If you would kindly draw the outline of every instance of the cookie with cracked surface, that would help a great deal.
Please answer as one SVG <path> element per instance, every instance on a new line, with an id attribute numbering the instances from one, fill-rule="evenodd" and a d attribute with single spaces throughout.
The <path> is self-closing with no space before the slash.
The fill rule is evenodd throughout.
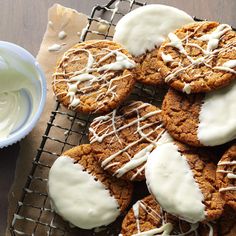
<path id="1" fill-rule="evenodd" d="M 120 19 L 115 28 L 113 40 L 120 43 L 122 45 L 134 56 L 134 58 L 137 63 L 136 72 L 136 79 L 143 83 L 153 85 L 163 85 L 164 81 L 159 71 L 157 64 L 158 49 L 169 33 L 186 24 L 193 22 L 193 18 L 183 11 L 173 7 L 159 4 L 151 4 L 136 9 L 130 12 Z"/>
<path id="2" fill-rule="evenodd" d="M 62 104 L 70 109 L 80 112 L 89 113 L 106 113 L 117 107 L 130 93 L 134 85 L 135 81 L 132 70 L 135 66 L 135 63 L 129 53 L 118 44 L 114 42 L 106 40 L 95 40 L 77 44 L 67 51 L 60 60 L 57 65 L 56 71 L 53 76 L 53 89 L 57 98 Z"/>
<path id="3" fill-rule="evenodd" d="M 162 44 L 159 50 L 159 59 L 158 64 L 161 69 L 160 71 L 164 77 L 164 80 L 172 87 L 182 92 L 191 93 L 208 92 L 226 86 L 236 78 L 236 34 L 229 25 L 212 22 L 204 21 L 187 25 L 168 35 L 168 39 Z"/>
<path id="4" fill-rule="evenodd" d="M 172 138 L 168 133 L 164 133 L 157 143 L 157 148 L 152 151 L 147 161 L 145 169 L 145 173 L 147 185 L 150 192 L 159 203 L 164 210 L 191 223 L 215 220 L 220 217 L 223 211 L 224 201 L 221 196 L 215 182 L 216 166 L 209 158 L 211 154 L 205 150 L 190 147 L 174 140 Z"/>
<path id="5" fill-rule="evenodd" d="M 79 228 L 90 229 L 112 223 L 122 213 L 123 213 L 129 204 L 131 199 L 133 188 L 132 184 L 126 181 L 117 179 L 104 172 L 98 164 L 96 160 L 89 144 L 85 144 L 73 148 L 65 152 L 55 161 L 50 170 L 48 181 L 48 191 L 54 210 L 66 220 Z"/>
<path id="6" fill-rule="evenodd" d="M 136 76 L 136 80 L 142 83 L 150 85 L 162 85 L 162 87 L 165 83 L 162 75 L 160 72 L 160 67 L 158 67 L 157 62 L 158 48 L 155 48 L 155 49 L 140 56 L 134 57 L 134 59 L 136 63 L 136 67 L 134 71 L 134 72 Z"/>
<path id="7" fill-rule="evenodd" d="M 216 226 L 212 223 L 203 224 L 201 223 L 192 224 L 182 220 L 165 212 L 154 198 L 150 195 L 141 200 L 137 201 L 132 208 L 127 214 L 124 219 L 122 224 L 121 235 L 124 236 L 129 236 L 133 235 L 137 236 L 146 235 L 154 235 L 158 234 L 165 233 L 165 235 L 177 235 L 196 236 L 194 235 L 209 236 L 211 230 L 213 231 L 211 235 L 214 236 L 218 236 Z"/>
<path id="8" fill-rule="evenodd" d="M 114 176 L 128 180 L 136 181 L 145 180 L 144 172 L 144 168 L 148 155 L 154 148 L 156 142 L 164 131 L 160 116 L 161 110 L 153 105 L 139 101 L 133 101 L 123 105 L 123 106 L 107 115 L 95 118 L 89 129 L 89 137 L 92 148 L 99 162 L 104 169 Z"/>
<path id="9" fill-rule="evenodd" d="M 224 210 L 224 212 L 220 219 L 219 219 L 217 223 L 218 223 L 218 231 L 220 236 L 235 236 L 236 234 L 236 211 L 235 211 L 231 208 L 227 206 Z"/>
<path id="10" fill-rule="evenodd" d="M 228 205 L 231 206 L 236 212 L 236 143 L 234 143 L 224 154 L 220 160 L 217 166 L 217 168 L 216 181 L 220 192 Z"/>
<path id="11" fill-rule="evenodd" d="M 187 95 L 170 88 L 164 99 L 162 106 L 162 118 L 166 128 L 168 131 L 175 139 L 193 146 L 214 146 L 226 143 L 234 139 L 236 135 L 236 117 L 235 113 L 236 109 L 236 81 L 231 84 L 231 85 L 206 94 L 202 93 Z"/>

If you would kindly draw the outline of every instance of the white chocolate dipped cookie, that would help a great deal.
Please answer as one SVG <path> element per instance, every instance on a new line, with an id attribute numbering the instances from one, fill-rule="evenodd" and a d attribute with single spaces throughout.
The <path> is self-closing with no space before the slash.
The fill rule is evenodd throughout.
<path id="1" fill-rule="evenodd" d="M 217 168 L 216 181 L 219 188 L 219 190 L 226 202 L 226 204 L 230 206 L 236 211 L 236 143 L 235 143 L 226 151 L 220 160 L 217 166 Z"/>
<path id="2" fill-rule="evenodd" d="M 157 65 L 158 49 L 164 41 L 169 33 L 185 25 L 193 22 L 193 18 L 183 11 L 173 7 L 159 4 L 153 4 L 141 7 L 130 12 L 121 19 L 116 26 L 113 40 L 120 43 L 122 45 L 133 55 L 137 64 L 136 71 L 138 81 L 148 84 L 152 84 L 159 85 L 164 83 L 163 77 L 161 75 Z"/>
<path id="3" fill-rule="evenodd" d="M 226 86 L 236 78 L 236 33 L 228 24 L 220 24 L 217 22 L 211 22 L 206 21 L 190 24 L 182 27 L 174 32 L 168 34 L 168 38 L 161 46 L 159 50 L 159 59 L 158 66 L 162 68 L 160 71 L 166 83 L 167 83 L 172 87 L 188 94 L 192 93 L 207 92 Z"/>
<path id="4" fill-rule="evenodd" d="M 53 89 L 57 98 L 62 104 L 70 109 L 80 112 L 89 113 L 106 113 L 117 107 L 130 93 L 134 85 L 135 80 L 131 69 L 135 67 L 135 63 L 129 53 L 118 44 L 114 42 L 106 40 L 95 40 L 77 44 L 66 52 L 65 53 L 58 63 L 56 70 L 53 76 Z"/>
<path id="5" fill-rule="evenodd" d="M 216 225 L 212 222 L 207 222 L 206 224 L 200 223 L 189 223 L 185 221 L 181 220 L 176 217 L 165 212 L 158 203 L 152 196 L 148 196 L 143 199 L 136 202 L 127 214 L 124 219 L 122 225 L 121 234 L 118 236 L 148 236 L 163 235 L 170 236 L 168 235 L 185 236 L 217 236 L 217 229 Z"/>
<path id="6" fill-rule="evenodd" d="M 236 135 L 236 80 L 228 86 L 205 94 L 197 94 L 187 95 L 172 89 L 169 90 L 164 99 L 162 106 L 162 118 L 166 128 L 171 135 L 176 139 L 187 144 L 195 146 L 214 146 L 223 144 L 235 139 Z"/>
<path id="7" fill-rule="evenodd" d="M 89 129 L 90 133 L 89 136 L 91 145 L 96 157 L 103 168 L 111 174 L 119 178 L 122 178 L 127 180 L 138 181 L 145 179 L 144 170 L 145 164 L 149 154 L 155 147 L 156 143 L 164 131 L 160 116 L 161 110 L 153 105 L 139 101 L 135 101 L 133 102 L 129 102 L 118 109 L 106 115 L 95 118 Z"/>
<path id="8" fill-rule="evenodd" d="M 191 148 L 173 140 L 168 133 L 164 133 L 157 143 L 157 147 L 149 156 L 145 169 L 146 182 L 149 190 L 165 211 L 191 223 L 195 223 L 200 221 L 213 220 L 219 218 L 223 211 L 224 202 L 216 186 L 215 180 L 216 166 L 211 162 L 209 160 L 210 153 L 197 149 Z"/>
<path id="9" fill-rule="evenodd" d="M 124 211 L 130 202 L 133 188 L 131 184 L 125 181 L 108 176 L 99 166 L 96 161 L 92 152 L 89 144 L 87 144 L 78 146 L 67 151 L 55 161 L 49 172 L 48 185 L 48 191 L 52 204 L 53 210 L 73 225 L 83 229 L 90 229 L 112 223 Z"/>

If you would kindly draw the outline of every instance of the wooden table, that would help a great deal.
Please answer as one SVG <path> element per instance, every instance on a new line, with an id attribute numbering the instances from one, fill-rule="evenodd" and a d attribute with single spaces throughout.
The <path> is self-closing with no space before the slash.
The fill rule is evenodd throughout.
<path id="1" fill-rule="evenodd" d="M 110 0 L 101 0 L 97 1 L 93 0 L 69 0 L 71 1 L 63 0 L 6 0 L 0 0 L 0 13 L 1 17 L 0 40 L 3 40 L 13 42 L 22 46 L 28 50 L 35 56 L 38 52 L 41 41 L 46 28 L 47 20 L 47 9 L 54 3 L 58 3 L 78 10 L 84 13 L 89 14 L 93 5 L 98 4 L 104 4 Z M 147 3 L 161 3 L 177 7 L 187 12 L 191 15 L 193 15 L 203 19 L 215 20 L 229 24 L 236 27 L 236 18 L 235 14 L 236 10 L 236 0 L 169 0 L 151 1 L 151 0 Z M 20 148 L 20 142 L 14 145 L 0 150 L 0 235 L 4 235 L 4 231 L 6 223 L 7 207 L 7 197 L 12 183 L 14 179 L 14 174 L 17 158 Z"/>

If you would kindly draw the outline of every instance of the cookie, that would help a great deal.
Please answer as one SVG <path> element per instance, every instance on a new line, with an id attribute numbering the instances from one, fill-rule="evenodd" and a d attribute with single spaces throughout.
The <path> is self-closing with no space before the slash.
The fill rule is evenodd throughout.
<path id="1" fill-rule="evenodd" d="M 132 54 L 137 65 L 136 69 L 135 69 L 137 81 L 147 84 L 156 85 L 163 85 L 164 81 L 157 65 L 158 48 L 170 32 L 186 24 L 193 22 L 193 18 L 186 13 L 176 8 L 159 4 L 152 4 L 150 5 L 144 6 L 134 10 L 124 16 L 116 25 L 113 40 L 121 44 Z"/>
<path id="2" fill-rule="evenodd" d="M 71 149 L 65 152 L 55 161 L 50 170 L 48 181 L 48 191 L 52 204 L 53 209 L 61 216 L 75 226 L 85 229 L 89 229 L 109 224 L 116 220 L 119 215 L 124 212 L 130 201 L 133 189 L 132 185 L 129 182 L 111 177 L 100 168 L 95 159 L 89 144 L 84 144 Z"/>
<path id="3" fill-rule="evenodd" d="M 144 171 L 144 167 L 148 156 L 155 146 L 156 141 L 159 139 L 164 130 L 160 117 L 161 110 L 153 105 L 139 101 L 134 101 L 128 103 L 117 109 L 107 115 L 95 118 L 89 129 L 89 138 L 91 145 L 96 157 L 103 168 L 111 174 L 119 178 L 135 181 L 145 180 Z"/>
<path id="4" fill-rule="evenodd" d="M 165 82 L 177 90 L 188 93 L 208 92 L 226 86 L 236 78 L 236 34 L 228 24 L 221 24 L 214 22 L 203 21 L 184 26 L 173 33 L 169 33 L 168 38 L 161 46 L 159 50 L 159 59 L 158 64 L 161 69 L 160 71 L 164 77 Z"/>
<path id="5" fill-rule="evenodd" d="M 227 204 L 233 208 L 236 212 L 236 143 L 234 143 L 224 154 L 218 164 L 217 167 L 216 181 L 220 192 L 224 198 Z"/>
<path id="6" fill-rule="evenodd" d="M 214 146 L 226 143 L 232 140 L 236 137 L 236 113 L 235 115 L 236 107 L 236 81 L 226 87 L 210 93 L 204 94 L 203 93 L 187 95 L 172 89 L 169 90 L 164 99 L 162 106 L 162 118 L 166 128 L 171 135 L 176 139 L 187 144 L 195 146 Z"/>
<path id="7" fill-rule="evenodd" d="M 156 48 L 151 51 L 144 54 L 140 56 L 136 57 L 134 57 L 135 63 L 136 61 L 136 68 L 134 69 L 135 77 L 137 81 L 145 84 L 150 85 L 164 86 L 165 84 L 162 74 L 160 73 L 160 69 L 157 64 L 157 60 L 158 48 Z"/>
<path id="8" fill-rule="evenodd" d="M 117 107 L 129 94 L 134 86 L 135 80 L 131 69 L 135 67 L 135 63 L 129 53 L 118 44 L 114 42 L 106 40 L 95 40 L 77 44 L 66 52 L 65 53 L 57 65 L 56 71 L 53 76 L 53 90 L 58 100 L 65 106 L 78 112 L 91 113 L 106 113 Z"/>
<path id="9" fill-rule="evenodd" d="M 196 148 L 195 149 L 173 140 L 169 134 L 165 132 L 157 143 L 157 148 L 152 151 L 146 163 L 145 172 L 147 184 L 150 192 L 160 204 L 163 209 L 169 213 L 174 215 L 191 223 L 195 223 L 201 221 L 210 221 L 219 218 L 223 211 L 224 204 L 224 200 L 222 199 L 215 182 L 216 166 L 209 158 L 210 153 Z"/>
<path id="10" fill-rule="evenodd" d="M 181 220 L 176 217 L 169 214 L 164 211 L 151 195 L 141 200 L 137 201 L 132 208 L 127 214 L 124 219 L 122 224 L 121 235 L 124 236 L 129 236 L 133 235 L 137 236 L 146 235 L 178 235 L 193 236 L 197 235 L 206 236 L 217 236 L 217 231 L 216 226 L 212 223 L 203 224 L 201 223 L 192 224 L 185 221 Z M 212 234 L 209 234 L 211 230 Z"/>
<path id="11" fill-rule="evenodd" d="M 217 223 L 219 227 L 218 226 L 219 235 L 222 236 L 235 236 L 236 234 L 236 212 L 229 207 L 226 207 L 223 214 L 220 219 L 219 219 Z"/>

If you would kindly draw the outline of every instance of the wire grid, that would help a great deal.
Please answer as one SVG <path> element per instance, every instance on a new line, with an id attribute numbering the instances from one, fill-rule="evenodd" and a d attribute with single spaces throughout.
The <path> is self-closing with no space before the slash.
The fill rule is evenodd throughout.
<path id="1" fill-rule="evenodd" d="M 47 183 L 48 173 L 53 162 L 65 151 L 79 144 L 88 143 L 87 135 L 89 126 L 93 118 L 91 115 L 87 116 L 70 111 L 63 107 L 57 102 L 55 108 L 51 113 L 44 135 L 36 156 L 33 162 L 32 170 L 28 176 L 22 195 L 21 199 L 18 203 L 10 228 L 11 235 L 40 236 L 52 235 L 53 236 L 71 236 L 75 235 L 79 236 L 106 235 L 115 236 L 119 234 L 122 216 L 114 223 L 108 227 L 93 231 L 83 230 L 76 228 L 71 228 L 62 218 L 52 211 L 50 204 L 50 200 L 47 194 Z M 88 20 L 88 24 L 85 28 L 84 32 L 81 36 L 81 42 L 90 36 L 98 36 L 107 39 L 112 39 L 112 30 L 120 18 L 135 8 L 145 5 L 146 2 L 131 0 L 112 0 L 107 5 L 103 6 L 98 5 L 94 7 Z M 159 90 L 152 86 L 144 86 L 140 84 L 136 84 L 135 88 L 128 99 L 145 101 L 156 105 L 160 105 L 165 93 L 165 89 Z M 108 28 L 105 33 L 100 33 L 92 29 L 94 22 L 101 22 L 101 19 L 107 19 Z M 147 194 L 145 191 L 145 186 L 137 182 L 133 202 Z M 198 22 L 203 20 L 193 17 Z"/>
<path id="2" fill-rule="evenodd" d="M 87 135 L 89 126 L 93 118 L 91 115 L 87 116 L 76 113 L 68 110 L 62 106 L 57 102 L 55 108 L 51 113 L 49 120 L 39 148 L 35 157 L 31 171 L 27 178 L 20 201 L 19 201 L 9 230 L 12 235 L 38 236 L 51 235 L 55 236 L 89 235 L 118 235 L 120 228 L 116 222 L 110 226 L 105 228 L 105 230 L 101 229 L 91 231 L 72 228 L 59 216 L 51 210 L 50 200 L 47 194 L 47 179 L 50 168 L 54 161 L 65 151 L 79 144 L 88 143 Z M 97 35 L 101 38 L 108 39 L 112 39 L 112 26 L 114 28 L 119 19 L 127 13 L 136 8 L 145 5 L 145 2 L 133 0 L 113 0 L 104 6 L 98 5 L 94 7 L 88 20 L 88 24 L 85 28 L 83 35 L 81 35 L 81 41 L 85 41 L 87 37 Z M 137 84 L 133 92 L 130 96 L 130 99 L 143 100 L 156 104 L 160 104 L 162 96 L 158 94 L 153 88 Z M 102 33 L 92 30 L 93 22 L 100 22 L 102 18 L 107 19 L 108 28 L 106 32 Z M 122 216 L 118 221 L 119 223 L 122 219 Z"/>

